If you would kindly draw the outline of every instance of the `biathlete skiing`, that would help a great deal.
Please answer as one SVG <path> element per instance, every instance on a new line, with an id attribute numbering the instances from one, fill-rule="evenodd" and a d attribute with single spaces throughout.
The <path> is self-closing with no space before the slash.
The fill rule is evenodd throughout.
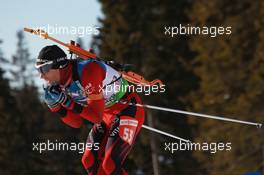
<path id="1" fill-rule="evenodd" d="M 52 112 L 59 114 L 63 122 L 73 128 L 80 128 L 85 120 L 89 121 L 94 124 L 87 138 L 87 143 L 92 144 L 99 143 L 99 149 L 86 149 L 82 157 L 82 164 L 89 175 L 122 175 L 127 173 L 122 167 L 124 161 L 134 145 L 136 138 L 144 122 L 144 108 L 133 105 L 128 105 L 127 103 L 141 104 L 141 100 L 137 93 L 133 92 L 129 93 L 126 89 L 128 82 L 123 78 L 119 72 L 105 62 L 93 59 L 68 59 L 64 51 L 56 45 L 51 45 L 43 48 L 40 52 L 35 65 L 36 68 L 40 74 L 40 78 L 47 82 L 47 87 L 44 88 L 44 101 Z M 126 103 L 118 103 L 121 101 Z"/>
<path id="2" fill-rule="evenodd" d="M 62 121 L 66 124 L 74 128 L 80 128 L 85 120 L 90 121 L 93 125 L 86 142 L 90 145 L 94 145 L 95 149 L 86 149 L 82 158 L 82 164 L 89 175 L 123 175 L 128 173 L 122 167 L 125 159 L 131 150 L 142 127 L 151 131 L 186 142 L 190 141 L 151 127 L 144 125 L 144 108 L 183 114 L 206 118 L 256 126 L 261 129 L 263 123 L 258 123 L 218 116 L 185 111 L 181 110 L 150 105 L 142 104 L 140 97 L 134 91 L 130 92 L 128 82 L 136 85 L 145 86 L 150 86 L 159 85 L 160 88 L 165 85 L 158 79 L 151 81 L 147 81 L 141 76 L 131 71 L 126 70 L 126 66 L 102 60 L 93 53 L 80 48 L 80 45 L 72 41 L 68 44 L 58 40 L 50 36 L 44 31 L 24 28 L 24 31 L 40 36 L 45 39 L 51 40 L 69 49 L 70 53 L 76 55 L 77 59 L 68 59 L 64 51 L 56 45 L 45 46 L 40 52 L 35 65 L 39 73 L 41 78 L 47 82 L 47 87 L 44 88 L 44 100 L 51 111 L 60 115 Z"/>

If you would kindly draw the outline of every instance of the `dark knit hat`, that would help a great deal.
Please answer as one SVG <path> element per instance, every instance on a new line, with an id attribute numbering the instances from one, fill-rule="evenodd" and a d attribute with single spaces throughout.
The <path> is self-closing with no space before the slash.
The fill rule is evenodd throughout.
<path id="1" fill-rule="evenodd" d="M 46 64 L 47 62 L 51 62 L 52 66 L 51 68 L 53 69 L 57 69 L 62 68 L 66 66 L 68 62 L 67 57 L 64 51 L 56 45 L 51 45 L 43 48 L 42 49 L 39 53 L 39 55 L 36 62 L 36 66 L 39 67 L 42 65 Z"/>

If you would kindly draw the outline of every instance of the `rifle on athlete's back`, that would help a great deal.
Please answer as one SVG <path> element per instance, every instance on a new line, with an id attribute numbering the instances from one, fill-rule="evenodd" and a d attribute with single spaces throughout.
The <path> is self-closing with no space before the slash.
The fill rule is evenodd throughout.
<path id="1" fill-rule="evenodd" d="M 36 30 L 28 28 L 24 28 L 24 31 L 27 32 L 37 35 L 45 39 L 48 39 L 53 41 L 59 44 L 64 46 L 64 47 L 68 48 L 71 55 L 74 54 L 83 59 L 90 59 L 103 60 L 99 58 L 98 58 L 95 53 L 82 49 L 79 44 L 74 41 L 70 40 L 72 41 L 68 44 L 58 40 L 48 35 L 48 33 L 42 30 Z M 148 85 L 153 86 L 151 85 L 159 84 L 159 86 L 163 85 L 163 83 L 158 79 L 152 80 L 154 81 L 149 81 L 145 80 L 142 76 L 135 73 L 131 71 L 128 71 L 128 68 L 132 66 L 128 64 L 124 64 L 124 65 L 116 63 L 112 61 L 103 61 L 107 64 L 118 70 L 121 74 L 123 78 L 130 82 L 134 84 L 138 84 L 143 86 Z"/>

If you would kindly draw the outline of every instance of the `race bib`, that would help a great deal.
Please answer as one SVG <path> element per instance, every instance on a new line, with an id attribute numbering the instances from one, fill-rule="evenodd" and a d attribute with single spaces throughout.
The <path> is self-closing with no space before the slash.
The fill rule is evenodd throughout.
<path id="1" fill-rule="evenodd" d="M 124 141 L 130 144 L 131 145 L 133 143 L 136 132 L 137 127 L 138 125 L 138 121 L 135 119 L 131 117 L 126 116 L 122 116 L 121 118 L 120 116 L 119 133 L 119 135 L 123 141 Z"/>

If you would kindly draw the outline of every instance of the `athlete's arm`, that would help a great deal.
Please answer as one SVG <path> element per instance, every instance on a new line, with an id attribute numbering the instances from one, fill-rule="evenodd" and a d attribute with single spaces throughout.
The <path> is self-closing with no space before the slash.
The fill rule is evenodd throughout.
<path id="1" fill-rule="evenodd" d="M 98 64 L 100 63 L 93 62 L 89 64 L 83 69 L 83 70 L 81 78 L 81 83 L 84 88 L 85 94 L 87 97 L 87 104 L 89 104 L 85 107 L 79 104 L 68 98 L 65 104 L 69 104 L 67 105 L 62 104 L 63 108 L 62 108 L 56 113 L 60 113 L 60 115 L 64 118 L 63 122 L 73 119 L 78 116 L 80 116 L 85 119 L 88 120 L 93 123 L 100 123 L 102 120 L 104 108 L 104 99 L 102 89 L 102 83 L 105 77 L 105 70 Z"/>
<path id="2" fill-rule="evenodd" d="M 102 119 L 104 108 L 104 99 L 102 91 L 102 83 L 105 77 L 105 70 L 98 64 L 100 63 L 93 62 L 89 64 L 83 69 L 83 70 L 81 78 L 81 83 L 84 88 L 85 95 L 87 96 L 87 107 L 85 107 L 73 101 L 66 107 L 65 105 L 64 107 L 72 111 L 76 114 L 78 114 L 83 118 L 93 123 L 99 123 L 103 120 Z"/>
<path id="3" fill-rule="evenodd" d="M 105 70 L 98 64 L 100 63 L 92 62 L 85 67 L 82 74 L 81 81 L 84 88 L 87 99 L 88 106 L 84 108 L 80 114 L 82 117 L 94 123 L 99 123 L 102 121 L 103 113 L 105 105 L 102 88 L 102 84 L 105 77 Z"/>

